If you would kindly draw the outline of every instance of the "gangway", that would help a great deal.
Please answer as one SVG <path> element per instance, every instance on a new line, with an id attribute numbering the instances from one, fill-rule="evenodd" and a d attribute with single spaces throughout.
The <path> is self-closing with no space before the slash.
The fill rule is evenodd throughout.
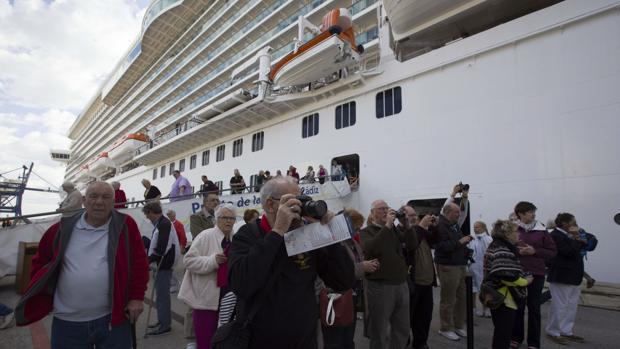
<path id="1" fill-rule="evenodd" d="M 0 174 L 0 214 L 5 213 L 13 214 L 13 217 L 22 217 L 22 212 L 21 208 L 22 202 L 22 198 L 25 190 L 54 193 L 58 193 L 60 191 L 49 188 L 45 189 L 37 188 L 29 188 L 27 185 L 31 173 L 37 174 L 32 171 L 34 163 L 31 163 L 29 167 L 23 165 L 22 167 Z M 21 170 L 22 174 L 15 179 L 9 179 L 5 177 L 6 174 Z M 44 179 L 37 175 L 40 178 L 45 181 Z"/>

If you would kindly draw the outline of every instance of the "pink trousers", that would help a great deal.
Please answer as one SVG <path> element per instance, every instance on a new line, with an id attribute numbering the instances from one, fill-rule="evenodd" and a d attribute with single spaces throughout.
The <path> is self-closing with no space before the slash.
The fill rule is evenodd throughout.
<path id="1" fill-rule="evenodd" d="M 218 311 L 209 310 L 205 310 L 193 309 L 193 317 L 195 332 L 197 349 L 211 349 L 211 341 L 214 334 L 217 328 L 218 322 Z"/>

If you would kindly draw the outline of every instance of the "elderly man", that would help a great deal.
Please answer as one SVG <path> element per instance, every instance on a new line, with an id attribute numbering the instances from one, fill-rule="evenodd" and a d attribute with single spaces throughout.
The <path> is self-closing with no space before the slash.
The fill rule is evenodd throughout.
<path id="1" fill-rule="evenodd" d="M 245 318 L 250 313 L 257 311 L 252 321 L 252 334 L 248 348 L 294 348 L 301 349 L 318 347 L 316 333 L 318 317 L 318 307 L 314 287 L 315 279 L 319 276 L 326 285 L 337 292 L 350 289 L 354 283 L 354 267 L 351 259 L 340 243 L 289 257 L 285 249 L 284 234 L 302 225 L 301 203 L 296 197 L 300 191 L 299 187 L 292 178 L 277 177 L 264 184 L 261 190 L 261 202 L 265 213 L 262 218 L 241 227 L 232 242 L 229 258 L 229 286 L 238 298 L 238 316 Z M 322 222 L 326 223 L 334 216 L 331 212 L 322 217 Z"/>
<path id="2" fill-rule="evenodd" d="M 206 229 L 213 228 L 215 223 L 214 220 L 214 210 L 220 204 L 219 198 L 217 192 L 211 192 L 203 195 L 203 206 L 201 210 L 190 216 L 190 231 L 194 240 L 198 234 Z"/>
<path id="3" fill-rule="evenodd" d="M 179 243 L 175 229 L 171 222 L 162 213 L 162 209 L 159 203 L 153 202 L 145 205 L 142 210 L 146 217 L 152 222 L 154 227 L 148 252 L 148 260 L 150 264 L 150 269 L 155 270 L 156 276 L 155 281 L 156 303 L 158 323 L 153 325 L 148 326 L 153 329 L 147 334 L 153 336 L 162 335 L 171 331 L 171 306 L 170 293 L 172 270 L 176 259 L 180 254 Z"/>
<path id="4" fill-rule="evenodd" d="M 60 207 L 55 211 L 62 213 L 62 217 L 68 217 L 76 214 L 78 210 L 82 209 L 83 200 L 82 195 L 75 187 L 73 183 L 69 181 L 67 181 L 62 184 L 62 188 L 67 194 L 64 200 L 60 203 Z"/>
<path id="5" fill-rule="evenodd" d="M 246 184 L 243 177 L 240 173 L 238 169 L 234 169 L 234 175 L 230 180 L 229 184 L 231 189 L 231 194 L 239 194 L 243 192 L 246 186 Z"/>
<path id="6" fill-rule="evenodd" d="M 114 189 L 106 182 L 93 182 L 87 188 L 84 202 L 86 209 L 51 226 L 42 237 L 38 251 L 32 261 L 31 281 L 28 289 L 20 301 L 15 312 L 18 324 L 23 326 L 39 320 L 52 311 L 51 345 L 52 349 L 105 347 L 114 348 L 131 348 L 130 322 L 135 322 L 143 309 L 143 300 L 148 279 L 147 259 L 136 222 L 129 216 L 114 210 Z"/>
<path id="7" fill-rule="evenodd" d="M 409 289 L 407 281 L 409 274 L 407 262 L 408 255 L 414 252 L 418 244 L 417 237 L 413 229 L 415 218 L 406 217 L 398 219 L 399 227 L 395 225 L 397 212 L 389 208 L 385 200 L 375 200 L 371 206 L 371 212 L 372 224 L 361 230 L 360 237 L 366 260 L 379 259 L 379 269 L 373 273 L 367 274 L 368 302 L 370 320 L 369 327 L 370 349 L 395 348 L 406 348 L 410 328 L 409 309 Z"/>
<path id="8" fill-rule="evenodd" d="M 223 204 L 215 210 L 216 226 L 206 230 L 198 236 L 183 259 L 186 269 L 179 295 L 179 299 L 183 300 L 186 304 L 193 309 L 193 322 L 195 327 L 196 343 L 197 349 L 210 348 L 212 337 L 218 325 L 218 314 L 220 299 L 227 293 L 227 258 L 225 254 L 230 246 L 233 228 L 236 218 L 233 204 Z"/>
<path id="9" fill-rule="evenodd" d="M 176 170 L 172 172 L 176 182 L 173 183 L 169 196 L 169 200 L 172 202 L 188 199 L 191 197 L 188 195 L 192 194 L 192 190 L 190 182 L 186 178 L 181 175 L 180 171 Z"/>
<path id="10" fill-rule="evenodd" d="M 466 337 L 467 333 L 465 329 L 465 313 L 466 309 L 465 298 L 466 294 L 465 281 L 468 251 L 467 244 L 474 238 L 470 235 L 464 235 L 459 224 L 459 220 L 461 216 L 461 207 L 450 200 L 444 207 L 438 220 L 438 240 L 435 246 L 435 261 L 441 286 L 440 299 L 440 318 L 441 322 L 439 334 L 451 340 L 457 341 L 462 337 Z"/>

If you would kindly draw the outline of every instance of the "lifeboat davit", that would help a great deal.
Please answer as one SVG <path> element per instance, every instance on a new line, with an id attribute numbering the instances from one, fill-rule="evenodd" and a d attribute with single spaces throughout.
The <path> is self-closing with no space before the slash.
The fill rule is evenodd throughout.
<path id="1" fill-rule="evenodd" d="M 147 143 L 149 139 L 146 135 L 139 133 L 133 134 L 128 134 L 114 142 L 111 148 L 108 152 L 108 157 L 116 164 L 123 164 L 133 159 L 136 150 L 141 146 Z"/>
<path id="2" fill-rule="evenodd" d="M 304 31 L 308 29 L 318 34 L 308 41 L 300 45 L 292 52 L 288 54 L 272 67 L 269 77 L 272 83 L 279 86 L 293 86 L 307 84 L 328 76 L 344 68 L 357 64 L 364 49 L 363 45 L 356 45 L 353 25 L 351 16 L 348 10 L 344 8 L 331 10 L 324 16 L 320 27 L 315 27 L 302 17 L 300 18 L 298 43 L 302 41 Z"/>
<path id="3" fill-rule="evenodd" d="M 111 169 L 116 167 L 113 161 L 109 159 L 107 152 L 102 152 L 93 162 L 88 165 L 91 174 L 96 177 L 100 177 Z"/>
<path id="4" fill-rule="evenodd" d="M 83 165 L 78 173 L 77 172 L 76 179 L 76 183 L 84 183 L 88 182 L 89 178 L 91 177 L 90 174 L 88 165 L 84 165 L 84 167 Z"/>

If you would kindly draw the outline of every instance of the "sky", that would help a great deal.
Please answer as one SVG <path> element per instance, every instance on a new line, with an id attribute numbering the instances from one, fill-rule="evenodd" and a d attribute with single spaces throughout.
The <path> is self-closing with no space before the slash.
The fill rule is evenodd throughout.
<path id="1" fill-rule="evenodd" d="M 64 179 L 65 166 L 50 159 L 49 149 L 69 149 L 71 142 L 67 137 L 67 132 L 71 125 L 139 35 L 142 19 L 150 0 L 0 0 L 0 174 L 34 162 L 33 171 L 45 180 L 32 175 L 27 186 L 37 188 L 49 188 L 50 183 L 58 188 Z M 60 195 L 51 193 L 27 192 L 22 205 L 23 214 L 51 211 L 58 207 Z M 16 179 L 22 171 L 5 174 L 5 178 Z"/>

